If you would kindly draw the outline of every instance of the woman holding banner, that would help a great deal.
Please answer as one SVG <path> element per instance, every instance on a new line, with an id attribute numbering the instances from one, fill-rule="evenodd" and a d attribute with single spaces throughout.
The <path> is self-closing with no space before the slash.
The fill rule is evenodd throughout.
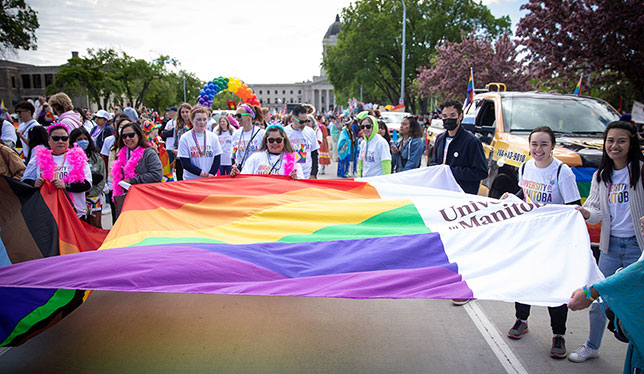
<path id="1" fill-rule="evenodd" d="M 590 193 L 582 208 L 578 208 L 589 224 L 601 223 L 599 268 L 606 277 L 613 275 L 620 268 L 625 268 L 640 258 L 644 244 L 644 235 L 638 230 L 640 217 L 644 216 L 644 192 L 641 172 L 644 159 L 640 150 L 636 128 L 632 123 L 624 121 L 610 122 L 604 132 L 604 143 L 602 160 L 592 179 Z M 590 311 L 590 330 L 587 342 L 576 349 L 568 359 L 574 362 L 581 362 L 598 357 L 600 346 L 607 320 L 602 310 L 601 301 L 592 305 Z"/>
<path id="2" fill-rule="evenodd" d="M 531 158 L 522 165 L 519 170 L 519 185 L 521 189 L 518 196 L 528 202 L 543 204 L 560 204 L 579 205 L 581 202 L 575 176 L 569 166 L 552 156 L 556 141 L 553 131 L 547 126 L 535 128 L 529 135 L 529 147 Z M 563 358 L 567 356 L 564 337 L 566 330 L 567 313 L 568 307 L 564 304 L 557 307 L 548 307 L 553 335 L 550 356 L 554 358 Z M 510 339 L 519 339 L 529 331 L 527 321 L 530 314 L 530 305 L 516 302 L 515 307 L 516 322 L 507 334 Z M 507 193 L 501 198 L 504 199 L 508 197 Z"/>

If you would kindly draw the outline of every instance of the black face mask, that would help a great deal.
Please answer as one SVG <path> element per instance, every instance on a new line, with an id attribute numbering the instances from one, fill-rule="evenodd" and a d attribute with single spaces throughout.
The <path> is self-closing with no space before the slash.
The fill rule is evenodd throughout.
<path id="1" fill-rule="evenodd" d="M 458 120 L 454 118 L 446 118 L 448 119 L 443 119 L 443 127 L 447 130 L 454 130 L 458 125 Z"/>

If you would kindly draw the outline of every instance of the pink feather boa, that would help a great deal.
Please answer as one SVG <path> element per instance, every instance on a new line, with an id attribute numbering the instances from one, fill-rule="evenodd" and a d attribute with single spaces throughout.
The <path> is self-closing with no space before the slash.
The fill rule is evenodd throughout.
<path id="1" fill-rule="evenodd" d="M 294 153 L 285 153 L 284 156 L 284 165 L 285 175 L 290 175 L 293 170 L 295 166 L 295 157 Z"/>
<path id="2" fill-rule="evenodd" d="M 84 168 L 87 162 L 87 157 L 84 150 L 75 145 L 74 147 L 66 152 L 64 157 L 71 167 L 70 172 L 61 180 L 66 183 L 79 183 L 86 180 Z M 42 146 L 37 146 L 36 151 L 37 165 L 40 169 L 42 178 L 46 179 L 51 181 L 54 177 L 55 172 L 57 165 L 53 158 L 52 151 Z"/>
<path id="3" fill-rule="evenodd" d="M 128 147 L 123 147 L 119 152 L 117 159 L 114 162 L 112 166 L 113 192 L 113 196 L 122 196 L 125 192 L 122 187 L 117 184 L 124 179 L 130 179 L 137 176 L 135 170 L 146 149 L 142 147 L 137 147 L 132 154 L 128 161 L 127 157 Z"/>

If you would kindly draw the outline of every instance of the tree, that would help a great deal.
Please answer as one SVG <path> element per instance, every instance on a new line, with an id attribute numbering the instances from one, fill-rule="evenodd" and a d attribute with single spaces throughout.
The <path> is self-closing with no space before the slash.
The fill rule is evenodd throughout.
<path id="1" fill-rule="evenodd" d="M 328 47 L 323 64 L 340 100 L 358 95 L 362 85 L 366 100 L 389 103 L 397 103 L 400 95 L 401 58 L 402 54 L 402 5 L 399 1 L 379 0 L 359 0 L 343 9 L 337 45 Z M 411 94 L 411 83 L 416 76 L 415 67 L 426 64 L 436 45 L 445 40 L 457 40 L 461 31 L 475 29 L 482 35 L 495 38 L 510 30 L 509 17 L 494 18 L 487 7 L 473 0 L 435 0 L 429 1 L 407 0 L 406 51 L 405 91 L 405 102 L 410 110 L 415 111 L 416 101 Z"/>
<path id="2" fill-rule="evenodd" d="M 165 55 L 160 56 L 149 63 L 141 59 L 135 59 L 124 54 L 125 58 L 120 69 L 116 75 L 116 80 L 120 81 L 123 85 L 125 90 L 124 94 L 129 101 L 127 104 L 136 108 L 140 107 L 143 103 L 143 99 L 152 82 L 159 79 L 168 74 L 167 65 L 177 66 L 177 60 Z"/>
<path id="3" fill-rule="evenodd" d="M 31 50 L 36 50 L 37 46 L 36 43 L 37 39 L 35 33 L 39 26 L 36 12 L 29 6 L 27 6 L 24 0 L 2 0 L 0 3 L 0 36 L 1 50 L 3 54 L 7 51 L 17 49 Z"/>
<path id="4" fill-rule="evenodd" d="M 486 37 L 477 37 L 474 31 L 467 37 L 464 31 L 461 36 L 461 42 L 451 42 L 447 41 L 441 46 L 436 47 L 438 54 L 435 58 L 435 65 L 429 68 L 419 67 L 417 79 L 419 86 L 419 93 L 425 97 L 436 94 L 445 98 L 464 100 L 471 67 L 473 68 L 475 85 L 482 86 L 491 82 L 504 82 L 509 90 L 525 90 L 529 85 L 529 77 L 524 66 L 518 59 L 518 52 L 515 44 L 506 33 L 493 44 Z"/>
<path id="5" fill-rule="evenodd" d="M 621 78 L 628 80 L 635 91 L 636 100 L 644 100 L 644 75 L 641 70 L 644 65 L 644 44 L 641 39 L 644 32 L 644 9 L 641 0 L 531 0 L 520 8 L 529 11 L 520 21 L 517 28 L 517 35 L 527 51 L 527 60 L 536 75 L 546 83 L 556 81 L 570 93 L 581 74 L 595 73 L 599 79 L 610 77 L 615 80 L 611 74 L 605 75 L 608 70 L 618 74 L 617 81 Z"/>

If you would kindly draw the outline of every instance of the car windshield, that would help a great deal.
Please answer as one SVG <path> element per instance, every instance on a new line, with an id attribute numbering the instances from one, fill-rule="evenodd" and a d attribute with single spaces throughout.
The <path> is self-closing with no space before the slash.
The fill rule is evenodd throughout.
<path id="1" fill-rule="evenodd" d="M 403 118 L 410 115 L 410 113 L 404 113 L 400 112 L 402 113 L 382 113 L 382 119 L 383 119 L 385 123 L 389 124 L 390 123 L 398 123 L 402 122 Z"/>
<path id="2" fill-rule="evenodd" d="M 601 135 L 608 123 L 619 119 L 619 114 L 606 103 L 586 98 L 565 97 L 551 98 L 527 97 L 515 97 L 504 101 L 503 111 L 504 123 L 509 124 L 510 132 L 527 132 L 539 126 L 548 126 L 556 133 L 594 135 Z"/>

